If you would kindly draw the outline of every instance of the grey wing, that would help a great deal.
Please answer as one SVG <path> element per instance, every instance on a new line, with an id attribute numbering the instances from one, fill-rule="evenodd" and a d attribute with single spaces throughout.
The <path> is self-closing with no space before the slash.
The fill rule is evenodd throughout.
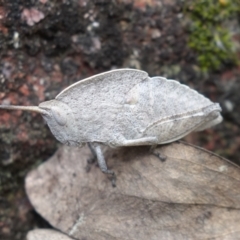
<path id="1" fill-rule="evenodd" d="M 106 93 L 111 95 L 115 94 L 119 92 L 127 91 L 135 85 L 148 77 L 147 73 L 143 71 L 134 69 L 116 69 L 118 70 L 113 70 L 99 74 L 93 76 L 83 80 L 81 80 L 71 85 L 58 94 L 55 99 L 62 101 L 70 100 L 68 98 L 78 98 L 80 93 L 84 94 L 84 92 L 88 93 L 90 91 L 95 92 L 97 89 L 97 93 L 103 97 L 105 97 Z M 89 87 L 93 88 L 91 87 L 94 86 L 95 90 L 89 88 Z M 121 90 L 116 92 L 114 89 Z M 126 84 L 128 84 L 127 86 L 126 88 Z"/>
<path id="2" fill-rule="evenodd" d="M 123 109 L 128 91 L 138 85 L 145 80 L 148 79 L 148 74 L 143 71 L 131 69 L 122 69 L 118 70 L 114 70 L 96 75 L 76 83 L 70 86 L 57 95 L 56 99 L 69 105 L 79 125 L 79 134 L 83 137 L 82 141 L 96 141 L 105 142 L 112 138 L 115 132 L 119 129 L 118 125 L 124 125 L 124 123 L 126 116 L 122 115 Z"/>
<path id="3" fill-rule="evenodd" d="M 158 136 L 158 143 L 167 143 L 179 139 L 192 131 L 202 130 L 208 127 L 216 124 L 221 121 L 221 116 L 219 112 L 221 111 L 219 104 L 211 102 L 210 100 L 192 89 L 174 80 L 167 80 L 166 78 L 158 77 L 153 77 L 143 82 L 129 91 L 128 102 L 129 106 L 125 105 L 132 111 L 132 115 L 135 123 L 139 124 L 139 133 L 137 137 L 138 138 Z"/>
<path id="4" fill-rule="evenodd" d="M 188 115 L 195 111 L 201 110 L 213 104 L 214 103 L 196 91 L 192 89 L 185 85 L 181 84 L 177 81 L 173 80 L 169 80 L 165 78 L 159 77 L 154 77 L 149 80 L 154 87 L 154 88 L 158 88 L 162 91 L 156 91 L 154 95 L 154 99 L 159 99 L 159 104 L 154 104 L 155 112 L 158 112 L 160 115 L 165 117 L 169 116 L 182 115 Z"/>

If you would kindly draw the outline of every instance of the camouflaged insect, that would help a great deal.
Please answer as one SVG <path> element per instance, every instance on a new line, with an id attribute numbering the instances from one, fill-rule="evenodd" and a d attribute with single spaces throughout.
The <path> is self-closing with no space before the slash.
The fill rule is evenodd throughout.
<path id="1" fill-rule="evenodd" d="M 91 147 L 97 158 L 100 167 L 103 172 L 113 174 L 112 170 L 108 170 L 104 157 L 101 150 L 100 144 L 108 145 L 113 147 L 162 144 L 172 142 L 181 138 L 193 131 L 200 131 L 210 127 L 221 122 L 222 118 L 220 114 L 221 108 L 218 103 L 214 103 L 202 95 L 186 86 L 174 80 L 168 80 L 162 77 L 149 77 L 147 73 L 143 71 L 130 69 L 120 69 L 102 73 L 80 81 L 70 86 L 57 95 L 55 99 L 41 103 L 38 107 L 9 106 L 1 105 L 0 108 L 5 109 L 17 109 L 34 111 L 42 114 L 54 136 L 62 143 L 72 146 L 80 146 L 84 143 L 92 143 Z"/>

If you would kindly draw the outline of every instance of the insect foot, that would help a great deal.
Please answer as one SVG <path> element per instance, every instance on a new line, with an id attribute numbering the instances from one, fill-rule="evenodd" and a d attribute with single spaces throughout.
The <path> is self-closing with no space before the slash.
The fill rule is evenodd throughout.
<path id="1" fill-rule="evenodd" d="M 151 154 L 158 158 L 160 161 L 165 162 L 167 159 L 168 158 L 164 155 L 163 155 L 160 153 L 151 152 Z"/>
<path id="2" fill-rule="evenodd" d="M 167 158 L 166 156 L 160 153 L 157 153 L 153 151 L 157 148 L 157 145 L 152 145 L 150 148 L 150 153 L 156 157 L 162 162 L 165 162 Z"/>
<path id="3" fill-rule="evenodd" d="M 0 109 L 16 110 L 24 110 L 37 112 L 42 115 L 56 139 L 65 144 L 72 146 L 80 146 L 86 143 L 93 143 L 95 153 L 100 169 L 105 173 L 115 176 L 113 172 L 108 169 L 100 147 L 99 143 L 109 146 L 120 147 L 128 146 L 155 145 L 170 143 L 179 140 L 191 132 L 201 131 L 220 123 L 222 120 L 220 104 L 213 102 L 196 91 L 174 80 L 169 80 L 163 77 L 149 77 L 147 73 L 141 70 L 129 69 L 118 69 L 96 75 L 77 82 L 71 85 L 61 92 L 52 100 L 40 103 L 39 106 L 22 106 L 0 105 Z"/>

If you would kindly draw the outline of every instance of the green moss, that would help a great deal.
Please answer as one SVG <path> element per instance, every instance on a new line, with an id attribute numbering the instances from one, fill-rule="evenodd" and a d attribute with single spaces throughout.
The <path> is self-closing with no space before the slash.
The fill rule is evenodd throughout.
<path id="1" fill-rule="evenodd" d="M 189 42 L 189 46 L 197 52 L 198 58 L 198 62 L 200 66 L 203 71 L 208 71 L 220 69 L 225 63 L 237 64 L 238 62 L 237 57 L 231 35 L 230 31 L 224 26 L 225 20 L 230 20 L 236 18 L 238 14 L 240 14 L 240 0 L 196 0 L 187 2 L 185 8 L 189 14 L 191 22 L 190 31 Z"/>

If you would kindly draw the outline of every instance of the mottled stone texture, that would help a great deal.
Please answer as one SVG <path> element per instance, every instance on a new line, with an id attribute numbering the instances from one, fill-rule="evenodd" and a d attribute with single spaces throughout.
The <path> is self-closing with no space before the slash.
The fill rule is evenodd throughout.
<path id="1" fill-rule="evenodd" d="M 234 161 L 238 161 L 240 154 L 240 143 L 239 134 L 240 118 L 239 72 L 239 68 L 231 69 L 227 66 L 221 71 L 204 75 L 198 70 L 195 53 L 187 46 L 188 36 L 188 21 L 182 4 L 184 1 L 173 0 L 169 1 L 143 0 L 139 1 L 121 0 L 111 1 L 107 0 L 85 1 L 87 0 L 59 1 L 9 0 L 4 2 L 0 1 L 0 104 L 36 105 L 45 100 L 52 99 L 63 89 L 70 84 L 97 73 L 116 68 L 128 67 L 142 69 L 148 72 L 152 76 L 160 75 L 178 80 L 194 88 L 216 102 L 221 102 L 223 109 L 224 123 L 206 132 L 189 136 L 187 140 L 225 156 Z M 0 111 L 0 238 L 6 240 L 23 239 L 27 230 L 36 226 L 47 226 L 33 211 L 23 191 L 23 178 L 28 171 L 53 154 L 58 144 L 39 115 L 18 111 L 14 112 Z"/>

